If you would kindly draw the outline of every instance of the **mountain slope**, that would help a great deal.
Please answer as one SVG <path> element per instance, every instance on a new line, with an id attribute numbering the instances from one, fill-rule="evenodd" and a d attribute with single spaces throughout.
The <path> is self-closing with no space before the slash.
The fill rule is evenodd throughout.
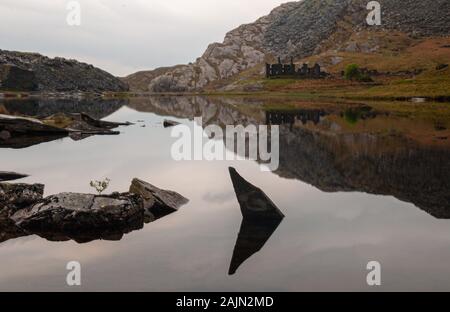
<path id="1" fill-rule="evenodd" d="M 398 31 L 414 37 L 447 36 L 450 34 L 450 0 L 380 0 L 382 8 L 382 26 L 368 26 L 366 22 L 368 0 L 304 0 L 284 4 L 274 10 L 268 15 L 259 19 L 254 23 L 243 25 L 228 33 L 222 43 L 214 43 L 209 46 L 203 55 L 190 65 L 182 65 L 172 68 L 167 68 L 162 72 L 157 73 L 153 71 L 141 72 L 123 79 L 130 84 L 131 89 L 136 91 L 169 92 L 199 91 L 218 81 L 226 80 L 250 69 L 256 69 L 261 76 L 261 67 L 257 67 L 266 61 L 272 61 L 279 56 L 285 59 L 292 56 L 297 60 L 350 44 L 352 34 L 363 31 L 374 32 L 385 32 Z M 365 42 L 364 50 L 368 53 L 377 49 L 377 44 L 370 42 Z"/>
<path id="2" fill-rule="evenodd" d="M 0 89 L 23 91 L 70 91 L 99 92 L 106 91 L 119 92 L 128 91 L 128 85 L 107 72 L 88 64 L 62 58 L 51 58 L 35 53 L 28 53 L 0 50 Z"/>

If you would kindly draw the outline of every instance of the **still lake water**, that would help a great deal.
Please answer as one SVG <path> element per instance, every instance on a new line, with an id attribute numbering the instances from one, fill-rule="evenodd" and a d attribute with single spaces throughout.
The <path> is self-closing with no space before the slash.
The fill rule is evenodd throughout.
<path id="1" fill-rule="evenodd" d="M 108 178 L 112 181 L 107 192 L 127 191 L 132 179 L 137 177 L 162 188 L 177 191 L 191 201 L 179 211 L 126 235 L 119 241 L 95 241 L 81 245 L 73 241 L 51 242 L 37 236 L 6 239 L 0 244 L 0 291 L 297 291 L 450 290 L 450 147 L 447 128 L 436 122 L 381 112 L 369 105 L 342 106 L 325 103 L 298 103 L 290 110 L 272 111 L 273 104 L 262 100 L 189 97 L 150 97 L 141 99 L 83 102 L 66 100 L 11 102 L 0 103 L 8 113 L 44 116 L 59 112 L 86 112 L 97 118 L 113 121 L 131 121 L 136 125 L 120 128 L 119 136 L 92 136 L 80 141 L 64 138 L 29 146 L 2 147 L 0 151 L 0 170 L 25 173 L 31 176 L 17 182 L 45 184 L 45 195 L 67 192 L 93 192 L 89 185 L 90 180 Z M 262 172 L 256 161 L 173 161 L 170 153 L 172 144 L 177 140 L 162 126 L 165 119 L 174 120 L 193 127 L 194 116 L 202 116 L 204 124 L 280 124 L 280 168 L 274 172 Z M 244 178 L 264 191 L 286 216 L 279 226 L 262 233 L 252 233 L 252 228 L 242 229 L 246 234 L 237 239 L 243 217 L 227 170 L 232 165 Z M 367 263 L 374 260 L 381 263 L 383 286 L 374 289 L 366 286 Z M 82 287 L 66 287 L 66 263 L 79 260 L 82 267 Z M 228 274 L 236 243 L 255 253 L 241 264 L 234 275 Z"/>

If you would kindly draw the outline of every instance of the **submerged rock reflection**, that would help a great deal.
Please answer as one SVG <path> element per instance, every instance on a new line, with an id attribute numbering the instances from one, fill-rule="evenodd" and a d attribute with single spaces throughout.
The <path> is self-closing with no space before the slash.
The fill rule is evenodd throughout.
<path id="1" fill-rule="evenodd" d="M 234 250 L 229 270 L 229 275 L 234 275 L 242 264 L 253 255 L 261 250 L 273 234 L 284 219 L 284 215 L 268 197 L 262 190 L 254 186 L 241 177 L 234 168 L 229 168 L 230 174 L 243 217 L 243 219 Z"/>

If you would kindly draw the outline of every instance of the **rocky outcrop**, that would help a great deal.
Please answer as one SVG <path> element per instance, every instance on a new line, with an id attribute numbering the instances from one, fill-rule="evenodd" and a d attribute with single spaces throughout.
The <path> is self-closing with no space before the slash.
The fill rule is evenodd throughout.
<path id="1" fill-rule="evenodd" d="M 162 190 L 144 181 L 138 179 L 134 179 L 130 187 L 130 193 L 137 194 L 142 197 L 144 206 L 144 213 L 146 218 L 146 222 L 151 222 L 175 212 L 182 206 L 188 203 L 188 199 L 175 192 L 166 190 Z"/>
<path id="2" fill-rule="evenodd" d="M 137 73 L 125 78 L 132 90 L 156 92 L 181 92 L 202 90 L 213 82 L 227 79 L 246 70 L 253 68 L 267 60 L 279 56 L 283 58 L 293 57 L 297 59 L 312 55 L 326 48 L 337 49 L 348 41 L 353 33 L 370 28 L 366 22 L 368 0 L 304 0 L 284 4 L 274 10 L 268 15 L 251 24 L 243 25 L 228 33 L 222 43 L 214 43 L 209 46 L 203 55 L 192 64 Z M 399 31 L 416 36 L 431 36 L 450 35 L 450 17 L 446 12 L 450 12 L 450 2 L 446 0 L 426 0 L 422 1 L 410 0 L 379 0 L 382 7 L 382 26 L 369 29 L 375 31 Z M 333 46 L 325 47 L 324 42 L 333 36 Z M 365 50 L 370 51 L 369 45 Z"/>
<path id="3" fill-rule="evenodd" d="M 105 229 L 126 228 L 136 228 L 136 223 L 142 227 L 143 223 L 143 202 L 140 196 L 133 194 L 124 194 L 100 195 L 69 193 L 63 193 L 51 196 L 26 209 L 21 210 L 14 214 L 11 218 L 18 227 L 28 232 L 39 234 L 44 237 L 51 233 L 51 235 L 56 235 L 53 233 L 64 233 L 65 236 L 75 237 L 79 232 L 86 231 L 100 231 Z"/>
<path id="4" fill-rule="evenodd" d="M 35 53 L 26 53 L 0 50 L 0 89 L 26 91 L 45 91 L 72 92 L 76 91 L 91 92 L 100 92 L 107 91 L 120 92 L 127 91 L 128 87 L 126 83 L 106 72 L 91 65 L 74 60 L 70 60 L 62 58 L 51 58 Z"/>
<path id="5" fill-rule="evenodd" d="M 149 223 L 175 212 L 180 207 L 189 201 L 175 192 L 163 190 L 141 180 L 134 179 L 128 193 L 114 193 L 110 195 L 100 195 L 73 193 L 62 193 L 43 198 L 44 186 L 39 184 L 33 185 L 0 183 L 0 242 L 17 237 L 36 234 L 51 241 L 58 241 L 73 240 L 82 243 L 100 239 L 113 240 L 120 240 L 124 234 L 137 230 L 142 229 L 145 223 Z"/>

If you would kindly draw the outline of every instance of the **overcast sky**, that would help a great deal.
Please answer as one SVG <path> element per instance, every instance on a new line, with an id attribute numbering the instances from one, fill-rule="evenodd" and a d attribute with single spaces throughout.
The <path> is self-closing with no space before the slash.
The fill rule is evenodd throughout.
<path id="1" fill-rule="evenodd" d="M 81 7 L 81 26 L 70 27 L 65 20 L 69 11 L 65 8 L 69 0 L 0 0 L 0 49 L 36 52 L 50 56 L 61 56 L 91 63 L 116 75 L 123 76 L 139 70 L 191 62 L 203 53 L 209 43 L 222 41 L 226 32 L 244 23 L 249 23 L 268 13 L 274 8 L 287 0 L 79 0 Z"/>

